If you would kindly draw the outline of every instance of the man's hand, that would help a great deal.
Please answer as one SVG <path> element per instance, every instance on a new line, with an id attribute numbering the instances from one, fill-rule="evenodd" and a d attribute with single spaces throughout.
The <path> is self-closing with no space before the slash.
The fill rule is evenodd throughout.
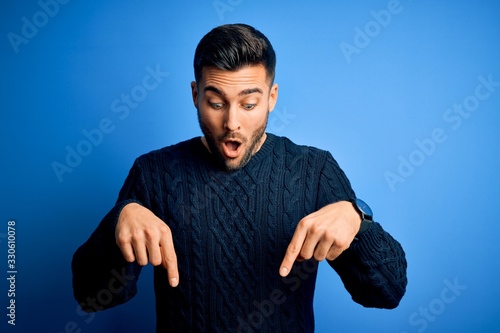
<path id="1" fill-rule="evenodd" d="M 283 278 L 288 275 L 295 261 L 307 260 L 313 257 L 318 261 L 323 261 L 325 258 L 331 261 L 338 257 L 341 253 L 349 247 L 360 228 L 361 218 L 355 209 L 352 203 L 347 201 L 341 201 L 336 203 L 328 205 L 313 213 L 303 218 L 298 224 L 291 241 L 288 247 L 283 261 L 280 268 L 280 274 Z"/>
<path id="2" fill-rule="evenodd" d="M 139 265 L 143 266 L 147 265 L 148 261 L 154 266 L 162 265 L 167 271 L 171 287 L 176 287 L 179 282 L 179 276 L 177 264 L 177 258 L 174 247 L 171 230 L 163 221 L 156 216 L 148 209 L 136 203 L 129 203 L 122 210 L 119 217 L 115 232 L 116 241 L 126 261 L 131 262 L 136 261 Z"/>

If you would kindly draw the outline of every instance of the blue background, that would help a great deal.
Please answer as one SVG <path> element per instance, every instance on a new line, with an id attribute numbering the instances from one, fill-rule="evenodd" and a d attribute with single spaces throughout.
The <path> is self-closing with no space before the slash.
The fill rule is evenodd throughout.
<path id="1" fill-rule="evenodd" d="M 70 263 L 73 252 L 84 242 L 112 205 L 133 161 L 138 155 L 200 134 L 190 95 L 193 53 L 199 39 L 212 28 L 223 23 L 245 22 L 258 28 L 270 38 L 278 55 L 277 82 L 280 86 L 279 100 L 267 130 L 298 142 L 330 150 L 349 177 L 356 192 L 372 206 L 376 219 L 403 244 L 409 264 L 407 293 L 397 310 L 365 309 L 351 301 L 338 278 L 325 264 L 321 264 L 315 303 L 317 332 L 500 332 L 498 233 L 499 174 L 500 78 L 500 4 L 495 1 L 433 1 L 427 0 L 375 1 L 256 1 L 234 0 L 208 1 L 73 1 L 48 8 L 48 15 L 37 1 L 2 1 L 0 6 L 1 100 L 0 137 L 1 160 L 0 199 L 0 328 L 1 332 L 154 332 L 155 322 L 151 267 L 145 269 L 139 283 L 139 295 L 127 304 L 90 316 L 79 313 L 72 296 Z M 17 245 L 16 326 L 7 325 L 6 238 L 8 220 L 16 220 Z M 87 153 L 59 178 L 53 168 L 54 161 L 66 165 L 67 146 L 77 150 L 78 144 Z M 103 119 L 109 119 L 111 128 L 89 150 L 83 131 L 95 130 Z M 139 95 L 148 67 L 166 72 L 156 88 Z M 127 114 L 114 112 L 113 103 L 132 91 L 140 101 Z M 465 103 L 470 112 L 454 113 L 454 106 Z M 28 21 L 38 23 L 35 31 L 23 26 Z M 487 88 L 480 79 L 495 81 Z"/>

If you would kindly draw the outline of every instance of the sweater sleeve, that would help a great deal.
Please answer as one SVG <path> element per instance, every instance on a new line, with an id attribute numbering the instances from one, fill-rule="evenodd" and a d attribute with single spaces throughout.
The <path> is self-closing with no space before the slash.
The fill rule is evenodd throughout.
<path id="1" fill-rule="evenodd" d="M 126 262 L 115 240 L 115 228 L 122 208 L 129 203 L 135 202 L 141 204 L 148 202 L 146 186 L 138 159 L 136 160 L 127 177 L 120 191 L 118 199 L 115 205 L 102 220 L 86 242 L 77 249 L 73 256 L 71 267 L 73 276 L 73 288 L 74 296 L 82 309 L 87 312 L 93 312 L 107 309 L 126 302 L 136 295 L 137 289 L 136 285 L 141 269 L 139 264 Z"/>
<path id="2" fill-rule="evenodd" d="M 407 283 L 406 269 L 407 265 L 404 252 L 399 242 L 383 229 L 379 223 L 374 222 L 370 228 L 359 236 L 357 240 L 353 241 L 350 247 L 337 258 L 329 263 L 339 275 L 349 293 L 354 301 L 366 307 L 384 308 L 391 309 L 397 307 L 405 292 Z"/>
<path id="3" fill-rule="evenodd" d="M 384 230 L 379 223 L 373 222 L 370 228 L 357 237 L 346 251 L 333 261 L 328 261 L 330 265 L 339 275 L 346 289 L 354 301 L 366 307 L 385 308 L 391 309 L 397 307 L 405 292 L 407 283 L 407 278 L 406 274 L 407 264 L 404 251 L 400 243 Z M 321 175 L 320 184 L 323 184 L 320 196 L 320 204 L 327 204 L 342 200 L 353 201 L 355 195 L 346 176 L 332 157 L 328 155 Z"/>

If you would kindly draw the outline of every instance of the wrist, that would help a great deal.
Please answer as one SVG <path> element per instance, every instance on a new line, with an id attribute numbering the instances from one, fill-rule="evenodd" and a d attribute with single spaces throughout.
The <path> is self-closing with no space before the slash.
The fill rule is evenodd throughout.
<path id="1" fill-rule="evenodd" d="M 359 215 L 361 219 L 359 229 L 355 237 L 354 236 L 354 240 L 358 240 L 358 237 L 365 232 L 370 228 L 373 222 L 373 213 L 370 207 L 362 200 L 358 198 L 355 199 L 351 201 L 353 205 L 354 208 Z"/>

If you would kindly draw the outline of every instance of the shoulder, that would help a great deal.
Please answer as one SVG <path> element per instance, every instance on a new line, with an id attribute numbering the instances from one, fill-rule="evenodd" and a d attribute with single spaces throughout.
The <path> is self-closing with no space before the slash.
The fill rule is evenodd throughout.
<path id="1" fill-rule="evenodd" d="M 200 137 L 196 137 L 178 143 L 161 148 L 153 150 L 140 156 L 139 155 L 139 159 L 144 159 L 158 157 L 168 155 L 178 155 L 187 152 L 191 151 L 199 146 L 199 142 L 201 145 Z"/>
<path id="2" fill-rule="evenodd" d="M 278 163 L 284 167 L 284 168 L 293 170 L 298 169 L 311 174 L 318 174 L 324 170 L 327 165 L 336 164 L 330 152 L 316 147 L 296 143 L 289 139 L 290 138 L 276 136 L 272 135 L 274 142 L 273 157 L 274 162 L 282 160 Z"/>
<path id="3" fill-rule="evenodd" d="M 306 145 L 298 144 L 286 137 L 277 136 L 272 134 L 267 134 L 274 138 L 275 145 L 275 149 L 283 153 L 288 156 L 298 156 L 311 158 L 316 159 L 325 159 L 329 156 L 331 156 L 330 152 L 316 147 Z"/>
<path id="4" fill-rule="evenodd" d="M 140 155 L 136 160 L 136 164 L 147 165 L 153 163 L 157 163 L 163 161 L 167 161 L 171 163 L 185 159 L 187 154 L 195 154 L 199 151 L 202 144 L 199 137 L 195 137 L 175 144 L 151 151 L 147 153 Z"/>

